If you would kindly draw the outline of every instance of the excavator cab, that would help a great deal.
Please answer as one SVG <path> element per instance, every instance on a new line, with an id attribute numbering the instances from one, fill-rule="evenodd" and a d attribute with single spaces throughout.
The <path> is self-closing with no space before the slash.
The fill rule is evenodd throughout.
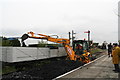
<path id="1" fill-rule="evenodd" d="M 73 49 L 76 53 L 76 54 L 80 55 L 85 53 L 83 52 L 86 50 L 88 50 L 88 42 L 84 40 L 74 40 L 73 43 Z M 79 50 L 79 54 L 78 52 Z"/>
<path id="2" fill-rule="evenodd" d="M 82 62 L 86 63 L 90 62 L 90 54 L 88 48 L 89 50 L 88 43 L 88 42 L 84 40 L 74 40 L 73 43 L 73 49 L 75 53 L 76 56 L 77 54 L 77 58 L 81 58 Z"/>

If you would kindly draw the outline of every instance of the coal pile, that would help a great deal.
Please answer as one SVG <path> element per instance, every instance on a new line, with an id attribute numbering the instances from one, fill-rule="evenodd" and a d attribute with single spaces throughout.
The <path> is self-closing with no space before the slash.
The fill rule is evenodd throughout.
<path id="1" fill-rule="evenodd" d="M 17 79 L 22 80 L 26 79 L 31 80 L 35 79 L 36 80 L 50 80 L 57 77 L 58 76 L 63 74 L 76 68 L 83 65 L 83 63 L 79 61 L 64 60 L 58 60 L 54 61 L 51 61 L 50 63 L 43 65 L 40 67 L 35 67 L 29 70 L 23 71 L 19 71 L 8 74 L 2 76 L 2 80 L 11 79 L 12 80 L 16 80 Z"/>

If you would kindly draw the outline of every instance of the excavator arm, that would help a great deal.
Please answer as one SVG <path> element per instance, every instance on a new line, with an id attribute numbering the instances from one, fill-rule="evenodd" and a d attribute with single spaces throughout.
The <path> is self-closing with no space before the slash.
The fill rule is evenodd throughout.
<path id="1" fill-rule="evenodd" d="M 23 44 L 25 42 L 23 41 L 29 38 L 39 39 L 43 39 L 53 42 L 63 44 L 64 47 L 67 53 L 70 60 L 76 60 L 76 56 L 75 53 L 70 45 L 70 40 L 69 39 L 59 38 L 54 38 L 50 36 L 41 34 L 36 34 L 32 32 L 27 32 L 29 33 L 25 34 L 21 37 L 22 41 Z M 39 36 L 36 36 L 37 35 Z"/>

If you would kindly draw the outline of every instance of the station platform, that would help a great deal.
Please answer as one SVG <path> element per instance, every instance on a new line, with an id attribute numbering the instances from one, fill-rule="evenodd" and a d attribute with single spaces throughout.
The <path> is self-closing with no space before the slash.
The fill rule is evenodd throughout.
<path id="1" fill-rule="evenodd" d="M 89 80 L 90 79 L 98 80 L 96 79 L 107 80 L 115 80 L 113 79 L 118 80 L 120 80 L 120 73 L 116 73 L 112 70 L 114 70 L 114 65 L 112 63 L 112 57 L 108 57 L 107 52 L 105 53 L 103 53 L 103 55 L 95 60 L 90 62 L 90 63 L 87 64 L 83 66 L 71 71 L 56 78 L 58 80 L 67 79 L 71 79 L 69 80 L 74 79 L 75 79 L 75 78 L 79 80 L 80 78 L 81 80 L 84 79 L 82 80 L 87 79 Z"/>

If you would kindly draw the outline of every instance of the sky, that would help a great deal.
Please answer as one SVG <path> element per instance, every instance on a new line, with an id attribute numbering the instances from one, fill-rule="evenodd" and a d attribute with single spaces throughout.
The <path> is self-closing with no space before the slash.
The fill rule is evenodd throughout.
<path id="1" fill-rule="evenodd" d="M 89 30 L 91 31 L 90 38 L 92 40 L 95 42 L 101 43 L 105 41 L 110 42 L 117 42 L 118 40 L 118 18 L 117 14 L 118 2 L 120 0 L 0 0 L 0 27 L 1 25 L 0 35 L 10 37 L 16 36 L 14 37 L 20 37 L 25 33 L 32 31 L 36 33 L 39 33 L 49 35 L 57 35 L 61 38 L 68 38 L 68 32 L 72 32 L 73 29 L 76 34 L 73 36 L 77 37 L 74 39 L 82 39 L 86 38 L 87 40 L 87 33 L 84 33 L 84 32 Z M 35 40 L 32 39 L 31 42 L 29 39 L 28 43 L 35 43 Z"/>

